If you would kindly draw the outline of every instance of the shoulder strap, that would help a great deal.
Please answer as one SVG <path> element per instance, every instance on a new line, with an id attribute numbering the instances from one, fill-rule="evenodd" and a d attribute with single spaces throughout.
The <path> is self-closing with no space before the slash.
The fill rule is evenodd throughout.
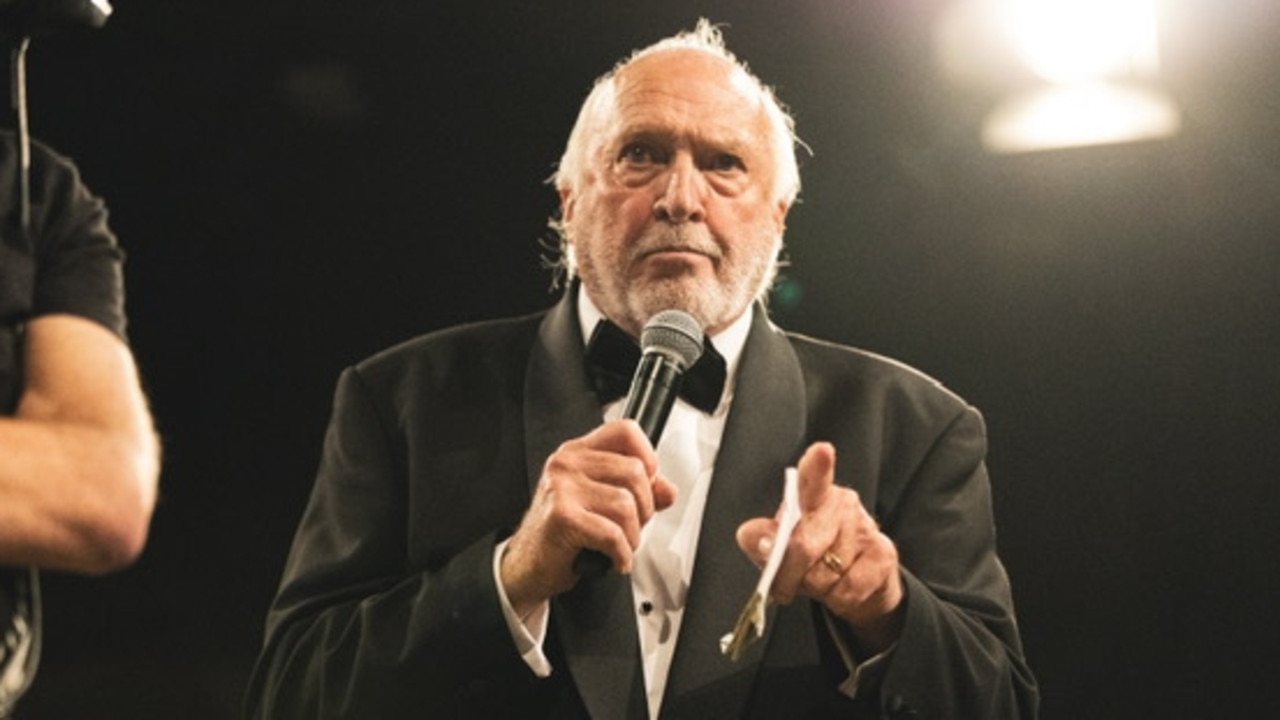
<path id="1" fill-rule="evenodd" d="M 41 615 L 38 571 L 33 567 L 18 569 L 0 569 L 0 718 L 8 718 L 21 696 L 31 684 L 39 660 Z"/>

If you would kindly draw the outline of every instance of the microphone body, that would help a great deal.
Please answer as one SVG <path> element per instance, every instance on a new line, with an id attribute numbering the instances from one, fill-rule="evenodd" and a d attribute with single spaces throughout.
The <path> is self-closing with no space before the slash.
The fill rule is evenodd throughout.
<path id="1" fill-rule="evenodd" d="M 687 313 L 677 310 L 666 310 L 656 314 L 646 323 L 641 336 L 642 355 L 631 384 L 623 414 L 623 418 L 636 420 L 651 443 L 656 447 L 679 392 L 683 373 L 696 362 L 703 352 L 702 329 L 698 322 Z M 574 562 L 574 570 L 583 577 L 599 577 L 611 568 L 612 561 L 603 553 L 588 549 L 579 553 Z"/>
<path id="2" fill-rule="evenodd" d="M 678 394 L 684 369 L 661 353 L 653 352 L 642 355 L 628 395 L 623 417 L 636 420 L 652 444 L 657 445 Z"/>

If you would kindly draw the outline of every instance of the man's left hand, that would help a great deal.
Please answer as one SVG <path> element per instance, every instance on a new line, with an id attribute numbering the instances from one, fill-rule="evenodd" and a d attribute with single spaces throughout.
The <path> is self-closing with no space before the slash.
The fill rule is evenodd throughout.
<path id="1" fill-rule="evenodd" d="M 789 540 L 784 558 L 772 586 L 771 597 L 784 605 L 799 596 L 815 599 L 849 625 L 861 652 L 871 656 L 888 648 L 900 636 L 903 611 L 903 590 L 896 548 L 864 507 L 856 491 L 834 484 L 835 450 L 828 442 L 810 445 L 798 465 L 798 494 L 802 515 Z M 758 565 L 764 565 L 777 531 L 777 518 L 754 518 L 743 523 L 737 530 L 738 545 Z"/>

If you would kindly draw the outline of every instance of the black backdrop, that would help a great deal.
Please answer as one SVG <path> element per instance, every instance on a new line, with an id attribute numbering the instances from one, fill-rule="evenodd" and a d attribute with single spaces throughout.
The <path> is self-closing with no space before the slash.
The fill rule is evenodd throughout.
<path id="1" fill-rule="evenodd" d="M 167 446 L 162 494 L 147 552 L 134 569 L 100 580 L 47 574 L 47 641 L 43 670 L 21 718 L 234 718 L 291 534 L 309 488 L 335 377 L 343 366 L 407 336 L 461 321 L 531 311 L 552 301 L 538 261 L 555 195 L 544 184 L 589 82 L 628 50 L 706 17 L 725 23 L 730 45 L 791 104 L 813 156 L 803 159 L 804 193 L 789 222 L 790 267 L 773 311 L 783 325 L 895 356 L 939 377 L 984 410 L 989 422 L 1001 549 L 1013 576 L 1027 650 L 1042 682 L 1046 718 L 1237 717 L 1280 707 L 1267 687 L 1280 664 L 1275 520 L 1280 514 L 1280 288 L 1279 7 L 1256 0 L 1194 0 L 1163 4 L 1166 81 L 1184 113 L 1182 134 L 1168 141 L 1010 157 L 987 156 L 976 144 L 979 100 L 953 88 L 935 66 L 932 27 L 946 2 L 913 0 L 486 3 L 371 0 L 359 3 L 121 0 L 105 30 L 36 40 L 30 54 L 33 131 L 79 161 L 90 185 L 107 197 L 127 252 L 131 335 Z"/>

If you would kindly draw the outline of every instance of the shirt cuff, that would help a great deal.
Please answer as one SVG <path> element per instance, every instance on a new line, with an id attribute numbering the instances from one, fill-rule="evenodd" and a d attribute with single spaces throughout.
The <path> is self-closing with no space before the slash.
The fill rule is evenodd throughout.
<path id="1" fill-rule="evenodd" d="M 516 647 L 522 658 L 534 673 L 541 678 L 548 677 L 552 671 L 552 667 L 543 650 L 547 631 L 549 612 L 549 602 L 543 602 L 524 618 L 518 616 L 511 605 L 501 581 L 500 563 L 508 542 L 504 540 L 496 546 L 493 561 L 493 574 L 504 618 Z"/>
<path id="2" fill-rule="evenodd" d="M 879 685 L 887 665 L 897 646 L 896 641 L 887 649 L 862 662 L 858 661 L 844 634 L 838 626 L 838 620 L 833 617 L 831 613 L 824 610 L 823 614 L 831 636 L 849 673 L 847 677 L 837 688 L 840 692 L 850 698 L 856 698 L 860 690 L 866 690 Z"/>

